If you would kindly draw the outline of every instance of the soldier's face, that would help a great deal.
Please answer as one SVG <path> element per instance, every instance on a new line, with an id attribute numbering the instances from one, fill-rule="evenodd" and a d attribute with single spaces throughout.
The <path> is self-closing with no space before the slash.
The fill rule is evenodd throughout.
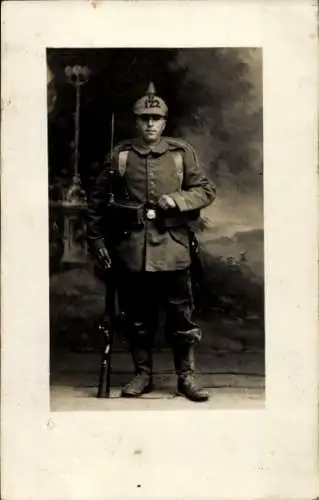
<path id="1" fill-rule="evenodd" d="M 137 117 L 136 126 L 138 134 L 145 142 L 150 144 L 158 141 L 163 132 L 165 128 L 166 123 L 166 119 L 159 115 L 141 115 Z"/>

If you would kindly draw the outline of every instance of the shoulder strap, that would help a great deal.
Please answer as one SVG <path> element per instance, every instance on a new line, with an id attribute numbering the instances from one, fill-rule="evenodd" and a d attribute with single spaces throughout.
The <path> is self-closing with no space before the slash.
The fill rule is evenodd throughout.
<path id="1" fill-rule="evenodd" d="M 123 150 L 119 152 L 119 162 L 118 160 L 119 172 L 119 173 L 122 178 L 125 174 L 127 165 L 127 160 L 129 151 L 127 150 Z"/>
<path id="2" fill-rule="evenodd" d="M 182 186 L 184 174 L 183 159 L 183 157 L 180 151 L 173 151 L 172 153 L 174 162 L 175 164 L 176 172 L 178 176 L 181 187 Z"/>

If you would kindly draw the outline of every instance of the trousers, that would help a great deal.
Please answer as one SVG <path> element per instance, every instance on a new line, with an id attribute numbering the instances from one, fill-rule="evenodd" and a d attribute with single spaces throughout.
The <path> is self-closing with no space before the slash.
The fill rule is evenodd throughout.
<path id="1" fill-rule="evenodd" d="M 190 271 L 188 268 L 183 270 L 158 272 L 126 272 L 122 278 L 125 291 L 126 334 L 129 342 L 137 373 L 139 370 L 151 372 L 152 368 L 151 363 L 151 351 L 157 329 L 160 309 L 162 307 L 165 313 L 164 333 L 167 343 L 173 348 L 176 370 L 180 370 L 180 359 L 185 357 L 191 348 L 201 340 L 201 332 L 199 326 L 192 319 L 194 308 L 192 292 Z"/>

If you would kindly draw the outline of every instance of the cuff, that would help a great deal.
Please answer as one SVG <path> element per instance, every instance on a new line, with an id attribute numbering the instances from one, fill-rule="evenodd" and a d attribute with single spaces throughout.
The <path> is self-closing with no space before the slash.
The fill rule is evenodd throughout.
<path id="1" fill-rule="evenodd" d="M 97 251 L 98 250 L 106 247 L 104 240 L 102 238 L 98 238 L 96 239 L 89 239 L 89 243 L 92 248 Z"/>
<path id="2" fill-rule="evenodd" d="M 177 192 L 173 193 L 167 195 L 172 198 L 175 201 L 176 205 L 181 212 L 189 210 L 188 209 L 188 208 L 185 200 L 181 193 Z"/>

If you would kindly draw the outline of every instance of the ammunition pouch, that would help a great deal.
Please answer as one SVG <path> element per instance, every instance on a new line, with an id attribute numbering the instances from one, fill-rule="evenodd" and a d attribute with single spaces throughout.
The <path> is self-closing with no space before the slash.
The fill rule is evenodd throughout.
<path id="1" fill-rule="evenodd" d="M 175 216 L 168 216 L 163 215 L 165 216 L 160 216 L 156 219 L 155 224 L 157 227 L 159 231 L 164 231 L 172 229 L 187 228 L 187 226 L 188 220 L 184 217 L 179 215 Z"/>
<path id="2" fill-rule="evenodd" d="M 144 224 L 144 205 L 145 204 L 129 200 L 115 200 L 110 202 L 108 206 L 108 215 L 112 220 L 114 222 L 114 226 L 121 231 L 124 231 L 142 228 Z"/>
<path id="3" fill-rule="evenodd" d="M 156 218 L 154 222 L 158 229 L 163 231 L 171 229 L 177 229 L 181 228 L 188 229 L 191 222 L 195 221 L 199 215 L 199 211 L 195 211 L 184 213 L 175 208 L 167 210 L 163 210 L 157 207 L 156 212 Z"/>

